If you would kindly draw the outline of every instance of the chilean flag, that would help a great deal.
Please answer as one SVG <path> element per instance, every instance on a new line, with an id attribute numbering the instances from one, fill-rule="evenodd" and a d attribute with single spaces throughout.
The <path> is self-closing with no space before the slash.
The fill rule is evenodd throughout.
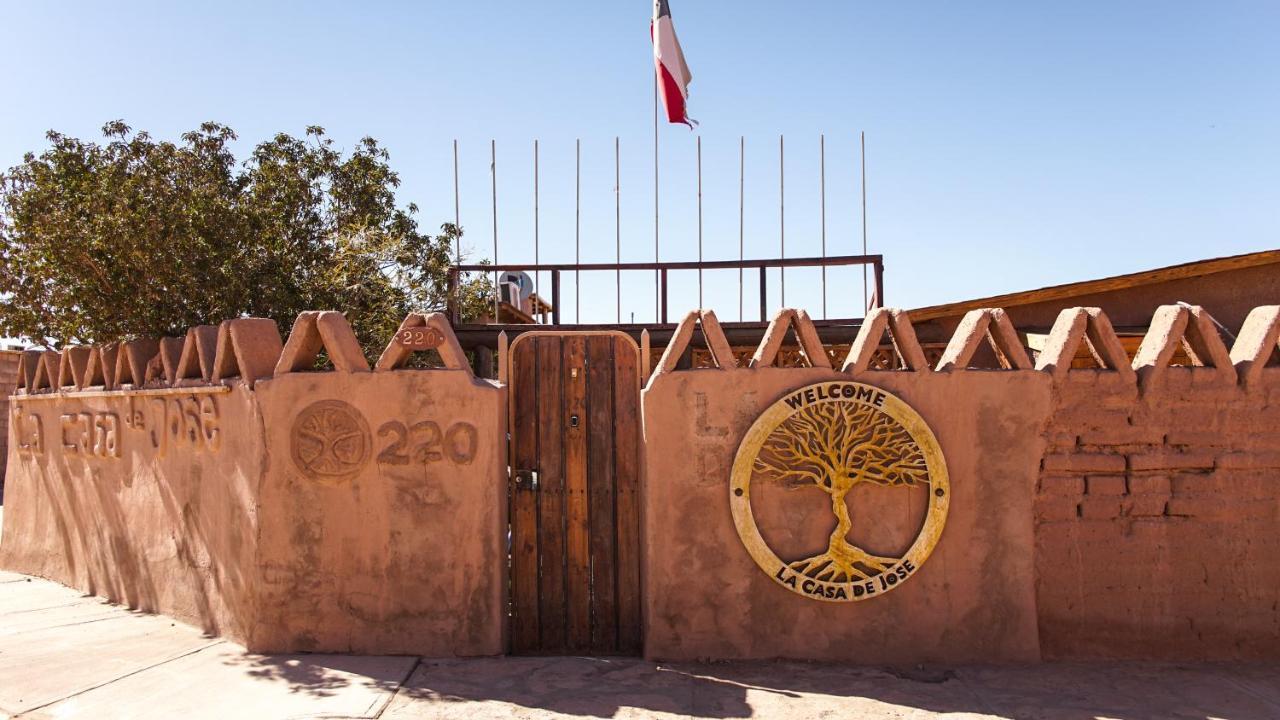
<path id="1" fill-rule="evenodd" d="M 670 123 L 681 123 L 691 126 L 697 124 L 688 117 L 686 106 L 689 84 L 692 78 L 675 32 L 667 0 L 655 0 L 651 31 L 659 89 Z"/>

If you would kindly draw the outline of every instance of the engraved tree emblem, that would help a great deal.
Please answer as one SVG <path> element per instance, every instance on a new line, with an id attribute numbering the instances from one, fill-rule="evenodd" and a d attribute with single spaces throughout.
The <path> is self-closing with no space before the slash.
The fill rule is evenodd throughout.
<path id="1" fill-rule="evenodd" d="M 309 477 L 338 478 L 356 474 L 367 460 L 370 452 L 370 434 L 365 420 L 354 407 L 343 401 L 327 400 L 314 403 L 302 411 L 295 421 L 292 436 L 292 454 L 297 468 Z"/>
<path id="2" fill-rule="evenodd" d="M 871 555 L 848 541 L 847 536 L 852 526 L 845 499 L 851 489 L 860 483 L 870 482 L 885 486 L 906 487 L 929 481 L 926 459 L 917 443 L 898 421 L 872 406 L 855 402 L 834 401 L 810 404 L 787 418 L 767 437 L 754 462 L 754 470 L 793 489 L 816 487 L 829 494 L 836 525 L 830 536 L 828 549 L 821 554 L 789 563 L 791 570 L 814 579 L 829 582 L 850 582 L 875 576 L 895 563 L 899 559 Z"/>

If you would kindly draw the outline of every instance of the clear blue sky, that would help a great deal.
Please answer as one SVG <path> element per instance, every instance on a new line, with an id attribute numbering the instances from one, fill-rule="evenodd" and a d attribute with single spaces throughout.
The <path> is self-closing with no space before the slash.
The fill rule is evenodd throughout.
<path id="1" fill-rule="evenodd" d="M 787 255 L 818 253 L 818 136 L 827 135 L 827 232 L 829 253 L 860 249 L 856 135 L 868 133 L 870 251 L 886 255 L 888 304 L 911 307 L 1280 246 L 1280 4 L 1269 2 L 882 3 L 672 2 L 673 17 L 694 76 L 690 106 L 703 140 L 705 257 L 737 257 L 737 138 L 746 136 L 746 255 L 760 258 L 778 253 L 778 135 L 786 135 Z M 627 2 L 413 3 L 1 3 L 0 28 L 6 68 L 0 75 L 0 163 L 7 167 L 43 145 L 47 128 L 93 138 L 104 121 L 119 118 L 167 139 L 210 119 L 232 125 L 246 147 L 277 132 L 321 124 L 345 147 L 367 133 L 385 143 L 403 180 L 400 198 L 417 203 L 428 228 L 453 217 L 451 142 L 457 137 L 462 150 L 462 222 L 478 257 L 492 254 L 487 142 L 498 145 L 500 260 L 533 260 L 532 140 L 541 140 L 541 259 L 573 259 L 573 142 L 583 145 L 583 260 L 613 259 L 613 137 L 622 143 L 623 260 L 652 258 L 652 62 L 648 36 L 649 2 Z M 662 127 L 662 259 L 697 258 L 693 133 L 680 126 Z M 829 278 L 829 314 L 856 314 L 862 295 L 860 274 L 833 273 Z M 709 275 L 706 303 L 730 320 L 737 317 L 737 273 Z M 607 320 L 614 315 L 612 277 L 584 284 L 583 320 Z M 817 273 L 788 273 L 788 302 L 821 314 Z M 627 282 L 625 310 L 652 315 L 652 278 Z M 696 305 L 696 278 L 674 280 L 673 310 Z M 748 278 L 748 318 L 753 317 L 755 281 Z M 571 283 L 564 289 L 572 320 Z"/>

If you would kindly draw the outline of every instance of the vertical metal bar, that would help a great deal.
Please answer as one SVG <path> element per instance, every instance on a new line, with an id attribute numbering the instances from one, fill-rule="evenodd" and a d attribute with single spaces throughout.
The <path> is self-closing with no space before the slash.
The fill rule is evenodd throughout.
<path id="1" fill-rule="evenodd" d="M 765 322 L 767 315 L 767 268 L 763 266 L 760 269 L 760 286 L 759 290 L 760 302 L 760 320 Z"/>
<path id="2" fill-rule="evenodd" d="M 825 136 L 823 133 L 820 137 L 820 216 L 821 254 L 824 260 L 827 256 L 826 235 L 825 190 Z M 822 316 L 825 320 L 828 316 L 827 307 L 827 268 L 825 264 L 821 267 L 822 283 Z"/>
<path id="3" fill-rule="evenodd" d="M 498 225 L 496 190 L 496 141 L 491 138 L 491 188 L 492 210 L 493 246 L 493 261 L 495 266 L 494 275 L 494 312 L 493 323 L 499 323 L 499 311 L 500 293 L 498 285 L 499 272 L 496 267 L 499 262 Z"/>
<path id="4" fill-rule="evenodd" d="M 698 259 L 701 264 L 703 260 L 703 207 L 702 184 L 702 167 L 701 136 L 697 135 L 697 196 L 698 224 L 697 228 L 698 236 Z M 698 285 L 699 309 L 704 308 L 703 283 L 703 269 L 699 266 L 698 273 Z"/>
<path id="5" fill-rule="evenodd" d="M 740 263 L 744 258 L 744 173 L 745 163 L 744 159 L 745 141 L 744 136 L 740 136 L 740 166 L 739 189 L 739 257 Z M 739 270 L 739 321 L 744 321 L 744 270 L 740 265 Z"/>
<path id="6" fill-rule="evenodd" d="M 536 138 L 533 143 L 534 217 L 534 226 L 535 264 L 534 277 L 535 283 L 534 294 L 542 301 L 539 290 L 541 270 L 537 268 L 540 264 L 539 239 L 539 144 Z"/>
<path id="7" fill-rule="evenodd" d="M 660 322 L 664 324 L 668 321 L 668 270 L 664 268 L 660 270 L 661 301 L 660 305 L 661 309 Z"/>
<path id="8" fill-rule="evenodd" d="M 580 138 L 575 141 L 575 264 L 581 264 L 580 249 Z M 575 269 L 575 323 L 580 323 L 580 270 Z"/>
<path id="9" fill-rule="evenodd" d="M 460 218 L 459 186 L 458 159 L 458 141 L 454 138 L 453 145 L 453 165 L 455 200 L 455 231 L 457 234 L 455 238 L 455 264 L 461 264 L 461 241 Z"/>
<path id="10" fill-rule="evenodd" d="M 620 264 L 620 171 L 620 147 L 619 138 L 615 135 L 615 262 Z M 616 273 L 615 291 L 616 295 L 616 322 L 620 325 L 621 309 L 621 269 L 617 268 Z"/>
<path id="11" fill-rule="evenodd" d="M 861 132 L 860 136 L 861 152 L 861 192 L 862 214 L 862 255 L 867 255 L 867 228 L 866 205 L 866 165 L 865 132 Z M 865 262 L 862 266 L 863 272 L 863 306 L 865 315 L 868 304 L 867 271 Z M 879 300 L 883 304 L 883 296 Z M 876 286 L 879 287 L 879 279 Z"/>
<path id="12" fill-rule="evenodd" d="M 552 270 L 552 321 L 553 325 L 560 326 L 560 270 Z"/>
<path id="13" fill-rule="evenodd" d="M 456 137 L 453 141 L 453 161 L 455 200 L 455 265 L 461 265 L 461 239 L 458 171 L 458 142 Z M 448 293 L 449 316 L 452 323 L 458 324 L 460 314 L 457 307 L 458 277 L 456 272 L 450 274 L 450 285 Z"/>
<path id="14" fill-rule="evenodd" d="M 780 134 L 779 141 L 779 176 L 780 198 L 780 257 L 785 260 L 785 171 L 784 138 Z M 781 307 L 786 307 L 785 288 L 785 281 L 786 267 L 780 267 L 781 288 L 780 293 Z"/>
<path id="15" fill-rule="evenodd" d="M 875 263 L 875 279 L 876 285 L 875 304 L 876 308 L 885 306 L 883 279 L 883 263 L 878 260 Z"/>

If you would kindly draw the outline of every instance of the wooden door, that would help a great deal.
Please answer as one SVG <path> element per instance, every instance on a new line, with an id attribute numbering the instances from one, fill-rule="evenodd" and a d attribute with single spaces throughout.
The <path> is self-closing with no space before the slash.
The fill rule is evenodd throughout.
<path id="1" fill-rule="evenodd" d="M 534 333 L 519 336 L 510 349 L 511 454 L 510 517 L 511 543 L 511 652 L 518 654 L 638 654 L 641 648 L 639 568 L 639 444 L 640 440 L 638 347 L 623 333 Z"/>

